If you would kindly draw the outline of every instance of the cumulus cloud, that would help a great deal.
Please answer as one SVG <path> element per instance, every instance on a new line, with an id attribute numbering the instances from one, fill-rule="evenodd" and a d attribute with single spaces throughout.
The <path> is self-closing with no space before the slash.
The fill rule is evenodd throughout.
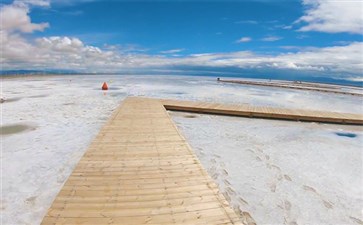
<path id="1" fill-rule="evenodd" d="M 306 6 L 306 10 L 304 14 L 296 23 L 299 23 L 303 22 L 308 23 L 299 29 L 301 31 L 317 31 L 331 33 L 348 32 L 350 33 L 363 34 L 363 1 L 359 0 L 340 1 L 324 0 L 303 0 L 303 4 Z"/>
<path id="2" fill-rule="evenodd" d="M 25 4 L 17 4 L 13 3 L 15 4 L 2 6 L 0 12 L 0 29 L 2 32 L 6 32 L 10 33 L 11 32 L 18 31 L 26 33 L 30 33 L 36 31 L 42 31 L 50 25 L 47 23 L 42 23 L 38 24 L 32 23 L 30 18 L 28 14 L 29 12 L 29 7 Z"/>
<path id="3" fill-rule="evenodd" d="M 363 52 L 363 42 L 355 42 L 345 46 L 337 46 L 321 48 L 314 48 L 310 50 L 304 52 L 292 53 L 283 54 L 276 57 L 272 65 L 272 66 L 289 68 L 293 69 L 304 70 L 304 69 L 321 71 L 344 72 L 351 73 L 362 74 L 363 68 L 363 60 L 362 56 Z"/>
<path id="4" fill-rule="evenodd" d="M 237 43 L 250 42 L 252 39 L 249 37 L 243 37 L 239 39 L 235 42 Z"/>
<path id="5" fill-rule="evenodd" d="M 195 54 L 180 56 L 168 57 L 172 54 L 179 52 L 184 49 L 174 49 L 163 51 L 164 55 L 151 55 L 141 51 L 120 51 L 123 46 L 111 46 L 97 47 L 89 45 L 74 37 L 58 36 L 33 39 L 26 38 L 23 34 L 44 29 L 44 25 L 32 23 L 29 17 L 29 7 L 13 4 L 2 6 L 0 10 L 6 12 L 6 7 L 17 7 L 25 10 L 11 18 L 15 20 L 24 22 L 6 22 L 0 26 L 0 42 L 1 50 L 0 61 L 3 69 L 67 69 L 86 72 L 115 72 L 127 69 L 152 68 L 163 68 L 183 66 L 234 67 L 250 69 L 285 69 L 305 71 L 318 71 L 344 73 L 354 74 L 361 76 L 363 68 L 363 42 L 354 42 L 341 46 L 301 49 L 297 52 L 274 55 L 260 54 L 249 51 Z M 2 13 L 1 16 L 11 17 L 12 13 Z"/>
<path id="6" fill-rule="evenodd" d="M 29 6 L 34 5 L 47 6 L 47 1 L 37 0 L 26 0 L 22 1 L 18 0 L 12 3 L 14 4 L 0 6 L 0 42 L 1 52 L 0 63 L 4 63 L 10 60 L 15 63 L 18 62 L 28 62 L 31 55 L 37 50 L 32 43 L 28 42 L 22 35 L 24 33 L 31 33 L 35 31 L 42 31 L 50 25 L 47 23 L 36 24 L 31 22 L 29 15 Z"/>
<path id="7" fill-rule="evenodd" d="M 363 66 L 362 59 L 363 47 L 363 43 L 359 42 L 344 46 L 317 48 L 302 52 L 281 54 L 279 55 L 262 55 L 247 51 L 222 53 L 193 54 L 182 57 L 171 58 L 164 56 L 159 56 L 144 54 L 122 54 L 86 45 L 76 38 L 62 37 L 38 38 L 34 44 L 27 43 L 22 40 L 18 40 L 16 44 L 22 44 L 20 48 L 13 46 L 8 48 L 13 49 L 18 49 L 18 51 L 5 50 L 1 61 L 5 67 L 13 68 L 27 68 L 31 69 L 44 68 L 70 69 L 82 71 L 96 71 L 100 72 L 119 71 L 123 69 L 159 67 L 186 66 L 235 67 L 253 69 L 267 68 L 276 69 L 283 69 L 334 72 L 341 72 L 361 74 Z"/>
<path id="8" fill-rule="evenodd" d="M 64 52 L 68 52 L 70 53 L 79 51 L 83 49 L 84 45 L 80 40 L 76 38 L 62 37 L 51 37 L 49 38 L 41 38 L 36 40 L 38 44 L 38 47 L 47 49 L 47 50 L 51 51 Z"/>
<path id="9" fill-rule="evenodd" d="M 193 55 L 183 58 L 175 59 L 169 63 L 185 65 L 190 65 L 199 66 L 203 65 L 207 66 L 216 67 L 232 66 L 242 68 L 257 68 L 287 69 L 296 70 L 318 71 L 333 72 L 341 72 L 361 74 L 363 69 L 363 62 L 362 58 L 363 50 L 363 42 L 356 42 L 345 46 L 339 46 L 320 48 L 306 49 L 308 50 L 295 53 L 288 53 L 277 55 L 262 55 L 247 51 L 238 52 L 222 53 L 198 54 Z"/>

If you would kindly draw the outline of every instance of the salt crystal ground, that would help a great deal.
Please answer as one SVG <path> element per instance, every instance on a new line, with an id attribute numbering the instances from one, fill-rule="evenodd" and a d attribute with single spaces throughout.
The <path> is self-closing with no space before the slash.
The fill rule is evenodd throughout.
<path id="1" fill-rule="evenodd" d="M 246 103 L 258 105 L 357 113 L 363 113 L 360 97 L 310 92 L 216 83 L 215 78 L 201 77 L 161 76 L 60 76 L 56 77 L 37 77 L 2 79 L 2 96 L 8 101 L 2 104 L 2 122 L 3 126 L 20 125 L 28 125 L 28 128 L 19 133 L 2 136 L 2 219 L 4 224 L 39 224 L 56 195 L 93 138 L 112 112 L 126 96 L 142 96 L 227 103 Z M 215 179 L 226 196 L 229 196 L 235 209 L 249 212 L 258 224 L 294 224 L 356 224 L 362 221 L 363 193 L 361 186 L 363 182 L 362 159 L 363 132 L 362 127 L 290 122 L 200 115 L 187 116 L 173 112 L 173 117 L 205 167 Z M 337 136 L 335 132 L 347 132 L 357 134 L 355 138 Z M 110 90 L 106 92 L 99 90 L 104 80 L 108 82 Z"/>
<path id="2" fill-rule="evenodd" d="M 243 118 L 187 114 L 172 112 L 174 120 L 196 153 L 209 174 L 215 179 L 224 195 L 231 200 L 232 204 L 236 211 L 248 211 L 258 224 L 359 224 L 358 220 L 362 220 L 361 216 L 362 204 L 362 153 L 363 133 L 360 128 L 335 125 L 264 120 L 254 120 Z M 340 137 L 335 134 L 336 131 L 351 132 L 358 134 L 358 138 Z"/>

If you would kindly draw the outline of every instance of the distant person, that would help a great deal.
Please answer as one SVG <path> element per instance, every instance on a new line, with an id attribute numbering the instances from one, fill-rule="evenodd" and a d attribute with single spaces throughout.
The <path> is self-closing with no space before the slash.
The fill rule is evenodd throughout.
<path id="1" fill-rule="evenodd" d="M 217 81 L 220 81 L 220 78 L 218 76 Z"/>

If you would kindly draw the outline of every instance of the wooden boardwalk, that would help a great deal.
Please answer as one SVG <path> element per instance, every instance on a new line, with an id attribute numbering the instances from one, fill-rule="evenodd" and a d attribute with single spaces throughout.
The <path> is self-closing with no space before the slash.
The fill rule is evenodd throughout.
<path id="1" fill-rule="evenodd" d="M 76 167 L 66 182 L 44 218 L 42 224 L 68 224 L 126 224 L 130 225 L 149 224 L 241 224 L 239 218 L 229 206 L 224 197 L 220 194 L 217 186 L 210 178 L 185 140 L 179 133 L 160 100 L 140 98 L 127 98 L 102 129 Z"/>
<path id="2" fill-rule="evenodd" d="M 244 104 L 245 105 L 233 105 L 212 103 L 170 100 L 161 100 L 165 108 L 169 110 L 183 111 L 187 112 L 204 113 L 222 115 L 237 116 L 259 118 L 288 120 L 312 122 L 335 123 L 340 124 L 359 125 L 363 125 L 363 114 L 358 114 L 344 113 L 321 111 L 305 110 L 289 109 L 269 107 L 261 107 Z"/>
<path id="3" fill-rule="evenodd" d="M 218 188 L 203 168 L 193 151 L 179 132 L 165 109 L 193 112 L 240 116 L 338 123 L 353 124 L 363 124 L 363 115 L 301 110 L 293 110 L 243 105 L 238 106 L 209 103 L 140 98 L 127 98 L 115 112 L 96 137 L 62 188 L 43 220 L 42 225 L 77 224 L 177 224 L 242 224 L 223 196 L 219 192 Z"/>
<path id="4" fill-rule="evenodd" d="M 296 83 L 283 81 L 279 82 L 256 81 L 238 80 L 223 80 L 221 79 L 217 82 L 232 83 L 246 85 L 262 86 L 271 87 L 285 88 L 292 89 L 303 90 L 314 91 L 330 93 L 339 94 L 358 96 L 363 97 L 363 88 L 359 87 L 347 87 L 350 89 L 355 90 L 355 92 L 349 91 L 347 91 L 341 88 L 348 88 L 346 87 L 337 85 L 329 84 L 310 83 L 306 82 Z"/>

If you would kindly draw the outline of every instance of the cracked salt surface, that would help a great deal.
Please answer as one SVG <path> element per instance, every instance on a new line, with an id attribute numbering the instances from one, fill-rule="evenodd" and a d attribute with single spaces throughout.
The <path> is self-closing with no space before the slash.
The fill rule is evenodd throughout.
<path id="1" fill-rule="evenodd" d="M 222 193 L 230 202 L 235 210 L 243 219 L 247 215 L 251 216 L 257 224 L 362 224 L 363 194 L 362 186 L 363 178 L 362 160 L 363 128 L 355 126 L 347 126 L 255 119 L 170 112 L 179 129 L 186 138 L 210 175 L 218 184 Z M 335 135 L 336 131 L 353 133 L 357 134 L 355 139 Z"/>
<path id="2" fill-rule="evenodd" d="M 2 135 L 2 145 L 1 176 L 2 186 L 1 213 L 3 224 L 39 224 L 54 199 L 69 175 L 101 127 L 126 96 L 142 96 L 227 103 L 245 103 L 259 105 L 358 113 L 362 112 L 361 98 L 357 97 L 313 92 L 216 83 L 215 78 L 201 77 L 161 76 L 104 76 L 68 76 L 16 77 L 9 79 L 2 78 L 2 92 L 0 97 L 6 100 L 0 104 L 2 111 L 2 127 L 9 127 L 21 124 L 31 125 L 34 129 Z M 354 174 L 361 182 L 361 153 L 356 150 L 358 143 L 363 141 L 361 131 L 348 131 L 359 135 L 355 138 L 339 137 L 333 133 L 325 134 L 328 138 L 320 154 L 324 155 L 329 150 L 340 159 L 344 159 L 337 167 L 338 180 L 331 180 L 323 176 L 322 180 L 327 180 L 328 187 L 336 187 L 326 194 L 324 189 L 312 182 L 307 182 L 311 178 L 302 179 L 307 187 L 296 188 L 296 193 L 312 193 L 308 197 L 318 202 L 315 198 L 320 194 L 328 207 L 332 204 L 335 210 L 345 207 L 347 214 L 329 215 L 333 218 L 341 217 L 345 219 L 348 214 L 359 221 L 361 219 L 355 208 L 362 207 L 361 200 L 357 201 L 354 208 L 348 200 L 336 204 L 336 199 L 349 193 L 347 199 L 354 198 L 358 194 L 362 194 L 358 188 L 360 183 L 353 179 Z M 267 198 L 256 204 L 250 199 L 244 199 L 254 209 L 246 208 L 258 222 L 261 214 L 266 213 L 261 205 L 268 203 L 289 207 L 289 202 L 283 202 L 270 192 L 276 187 L 275 194 L 284 186 L 283 182 L 273 185 L 278 172 L 272 165 L 269 174 L 264 167 L 264 155 L 252 147 L 249 158 L 262 160 L 251 161 L 252 169 L 246 170 L 245 165 L 233 158 L 222 163 L 238 165 L 238 170 L 225 170 L 230 176 L 234 176 L 237 180 L 227 180 L 232 184 L 246 181 L 245 186 L 254 184 L 241 178 L 250 173 L 266 182 L 268 186 L 257 186 L 250 190 L 251 197 L 254 192 L 258 196 L 266 194 Z M 276 136 L 277 132 L 266 133 L 261 130 L 247 135 L 242 125 L 235 133 L 228 133 L 221 124 L 220 133 L 227 135 L 242 135 L 247 141 L 257 137 L 265 141 L 269 140 L 286 153 L 274 159 L 274 154 L 269 155 L 270 160 L 285 160 L 288 166 L 291 160 L 296 160 L 296 156 L 286 150 L 290 148 L 304 150 L 314 143 L 302 139 L 296 144 L 294 133 L 299 131 L 294 125 L 290 135 L 282 135 L 282 139 Z M 318 155 L 313 162 L 296 162 L 302 169 L 313 168 L 320 164 L 323 168 L 332 166 Z M 305 219 L 310 211 L 297 211 L 295 202 L 288 199 L 291 205 L 291 221 L 298 216 Z M 290 182 L 297 182 L 298 178 L 286 168 L 277 164 L 293 180 Z M 224 151 L 234 149 L 235 143 L 229 140 L 224 143 Z M 303 176 L 319 179 L 322 174 L 316 171 L 306 170 L 312 172 Z M 103 81 L 108 81 L 110 89 L 107 93 L 100 90 Z M 343 192 L 339 190 L 347 183 L 351 184 L 351 192 Z M 335 148 L 343 145 L 351 153 L 345 154 Z M 270 218 L 284 211 L 275 211 L 271 209 L 267 214 Z M 274 121 L 270 121 L 262 127 L 273 127 Z M 346 176 L 343 172 L 353 168 L 352 174 Z M 200 131 L 208 135 L 209 131 L 200 126 Z M 198 144 L 198 140 L 188 137 L 193 144 Z M 309 201 L 302 201 L 301 206 L 309 206 Z M 324 211 L 310 212 L 323 215 Z M 318 128 L 306 132 L 318 132 Z M 313 187 L 318 194 L 308 188 Z M 231 196 L 231 201 L 240 201 L 235 199 Z M 338 197 L 332 197 L 335 191 Z M 334 130 L 340 132 L 347 132 L 344 130 Z M 252 124 L 249 130 L 254 130 Z M 206 141 L 201 138 L 200 143 Z M 348 147 L 355 143 L 355 147 Z M 353 218 L 349 222 L 354 223 Z M 275 140 L 280 140 L 277 144 Z"/>

